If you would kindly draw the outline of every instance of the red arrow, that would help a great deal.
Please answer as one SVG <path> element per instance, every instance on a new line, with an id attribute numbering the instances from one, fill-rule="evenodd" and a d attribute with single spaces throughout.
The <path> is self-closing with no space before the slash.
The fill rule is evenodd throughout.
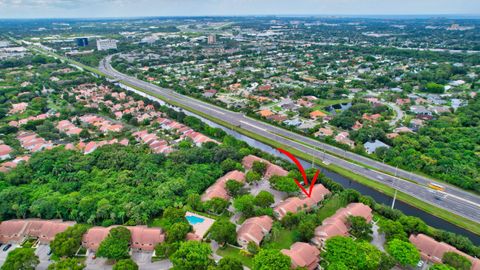
<path id="1" fill-rule="evenodd" d="M 280 148 L 277 149 L 277 150 L 289 157 L 296 165 L 302 175 L 304 182 L 305 185 L 308 185 L 309 183 L 307 176 L 303 167 L 299 161 L 297 160 L 295 156 L 289 152 Z M 318 168 L 313 178 L 308 191 L 303 187 L 297 179 L 294 179 L 295 182 L 306 196 L 310 198 L 313 190 L 313 186 L 314 186 L 317 180 L 320 170 L 319 172 Z"/>

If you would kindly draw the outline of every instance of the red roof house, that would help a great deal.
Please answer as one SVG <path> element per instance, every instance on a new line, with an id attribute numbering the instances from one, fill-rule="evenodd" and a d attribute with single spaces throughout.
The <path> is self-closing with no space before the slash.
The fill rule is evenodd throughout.
<path id="1" fill-rule="evenodd" d="M 302 267 L 311 270 L 317 269 L 319 263 L 319 259 L 320 251 L 314 246 L 307 243 L 301 242 L 296 242 L 288 249 L 284 249 L 280 251 L 289 257 L 290 256 L 292 269 L 297 269 L 295 268 Z"/>

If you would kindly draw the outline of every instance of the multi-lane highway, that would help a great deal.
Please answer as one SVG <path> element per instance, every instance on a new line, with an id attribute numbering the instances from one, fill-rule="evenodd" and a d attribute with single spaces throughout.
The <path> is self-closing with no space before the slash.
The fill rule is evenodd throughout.
<path id="1" fill-rule="evenodd" d="M 185 110 L 192 109 L 206 114 L 218 119 L 282 144 L 299 150 L 327 163 L 331 163 L 373 180 L 395 188 L 400 191 L 438 207 L 465 217 L 480 224 L 480 196 L 462 190 L 442 183 L 437 183 L 446 187 L 439 200 L 432 190 L 427 186 L 432 180 L 350 152 L 344 150 L 283 129 L 245 116 L 241 113 L 233 112 L 199 100 L 179 94 L 170 89 L 162 88 L 157 86 L 121 73 L 111 67 L 111 55 L 100 62 L 100 71 L 121 82 L 125 82 L 129 84 L 142 89 L 146 92 L 154 93 L 161 96 L 164 100 L 182 104 Z M 365 166 L 357 165 L 356 163 L 367 165 Z"/>

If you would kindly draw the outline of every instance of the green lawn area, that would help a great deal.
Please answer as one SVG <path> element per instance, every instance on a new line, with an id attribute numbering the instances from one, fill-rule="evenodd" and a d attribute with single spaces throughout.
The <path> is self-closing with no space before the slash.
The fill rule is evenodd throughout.
<path id="1" fill-rule="evenodd" d="M 295 241 L 295 239 L 293 231 L 287 230 L 282 228 L 279 233 L 276 239 L 269 243 L 264 244 L 263 246 L 264 248 L 281 249 L 288 249 Z"/>
<path id="2" fill-rule="evenodd" d="M 147 223 L 148 227 L 156 227 L 165 228 L 165 220 L 163 218 L 159 217 L 160 218 L 155 218 L 151 220 Z"/>
<path id="3" fill-rule="evenodd" d="M 336 100 L 332 99 L 319 99 L 315 101 L 318 105 L 314 107 L 320 106 L 321 107 L 325 107 L 337 104 L 343 103 L 347 103 L 351 101 L 350 99 L 340 99 Z"/>
<path id="4" fill-rule="evenodd" d="M 322 221 L 327 218 L 331 216 L 339 209 L 346 206 L 346 202 L 339 196 L 338 195 L 334 195 L 325 202 L 322 207 L 318 210 L 318 215 L 317 213 L 318 218 Z"/>
<path id="5" fill-rule="evenodd" d="M 217 254 L 223 257 L 226 257 L 235 258 L 239 260 L 246 266 L 250 268 L 252 268 L 253 264 L 253 258 L 242 255 L 240 252 L 241 249 L 232 247 L 230 246 L 228 246 L 224 249 L 219 249 L 217 250 Z"/>

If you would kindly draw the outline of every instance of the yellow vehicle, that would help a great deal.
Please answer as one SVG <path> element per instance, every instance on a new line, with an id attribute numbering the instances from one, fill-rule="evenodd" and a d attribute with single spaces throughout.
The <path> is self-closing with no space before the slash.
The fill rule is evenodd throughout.
<path id="1" fill-rule="evenodd" d="M 429 183 L 429 185 L 428 186 L 433 189 L 436 190 L 440 191 L 444 191 L 446 189 L 442 186 L 434 183 Z"/>

